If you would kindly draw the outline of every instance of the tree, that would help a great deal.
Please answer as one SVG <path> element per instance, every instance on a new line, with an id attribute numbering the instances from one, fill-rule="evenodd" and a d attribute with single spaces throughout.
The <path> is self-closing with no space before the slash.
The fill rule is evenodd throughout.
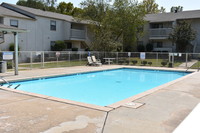
<path id="1" fill-rule="evenodd" d="M 91 50 L 106 51 L 112 51 L 118 49 L 115 47 L 119 44 L 117 44 L 113 37 L 112 30 L 111 31 L 110 26 L 108 23 L 110 19 L 108 14 L 109 10 L 109 5 L 104 1 L 97 1 L 87 0 L 81 3 L 81 5 L 83 10 L 81 15 L 80 17 L 84 19 L 90 20 L 90 25 L 88 25 L 89 28 L 93 35 L 94 40 L 93 38 L 90 48 Z"/>
<path id="2" fill-rule="evenodd" d="M 160 6 L 156 3 L 155 4 L 155 0 L 143 0 L 143 1 L 140 6 L 142 6 L 144 8 L 144 12 L 147 14 L 151 14 L 156 13 L 165 12 L 165 8 L 163 7 L 162 6 L 160 10 L 158 7 Z"/>
<path id="3" fill-rule="evenodd" d="M 64 14 L 71 15 L 74 9 L 74 7 L 72 3 L 70 2 L 68 3 L 62 2 L 61 1 L 57 7 L 57 11 L 62 14 Z"/>
<path id="4" fill-rule="evenodd" d="M 179 21 L 177 25 L 173 30 L 173 31 L 170 35 L 170 39 L 174 42 L 176 43 L 176 48 L 177 52 L 190 52 L 192 46 L 190 42 L 194 40 L 196 37 L 196 32 L 191 28 L 191 24 L 190 24 L 185 21 Z"/>
<path id="5" fill-rule="evenodd" d="M 113 5 L 112 13 L 110 16 L 112 17 L 111 21 L 109 21 L 113 26 L 113 30 L 116 35 L 117 38 L 115 39 L 120 39 L 118 40 L 122 41 L 123 51 L 136 51 L 137 49 L 137 45 L 136 44 L 138 36 L 142 30 L 137 30 L 142 28 L 144 23 L 143 17 L 144 19 L 145 12 L 143 12 L 143 8 L 139 7 L 137 3 L 138 2 L 126 0 L 116 0 Z"/>
<path id="6" fill-rule="evenodd" d="M 58 0 L 42 0 L 49 5 L 51 6 L 49 7 L 54 7 L 54 6 L 57 1 Z"/>
<path id="7" fill-rule="evenodd" d="M 83 12 L 84 11 L 80 8 L 75 7 L 72 12 L 71 15 L 75 17 L 77 17 L 81 16 L 81 15 Z"/>
<path id="8" fill-rule="evenodd" d="M 39 0 L 26 0 L 28 1 L 23 0 L 19 0 L 16 4 L 21 6 L 32 7 L 30 8 L 41 9 L 42 10 L 46 9 L 47 6 L 41 1 Z"/>
<path id="9" fill-rule="evenodd" d="M 183 11 L 183 7 L 181 6 L 174 6 L 172 7 L 171 8 L 171 12 L 175 13 Z"/>
<path id="10" fill-rule="evenodd" d="M 46 0 L 48 1 L 40 0 L 25 0 L 27 1 L 23 0 L 19 0 L 16 4 L 22 6 L 24 6 L 37 9 L 45 10 L 55 12 L 56 10 L 56 8 L 54 7 L 56 0 Z"/>
<path id="11" fill-rule="evenodd" d="M 133 2 L 128 0 L 115 0 L 114 4 L 112 6 L 107 2 L 103 1 L 105 0 L 97 1 L 88 0 L 81 3 L 83 8 L 83 15 L 82 13 L 83 18 L 91 20 L 91 29 L 94 34 L 94 39 L 92 45 L 93 50 L 110 51 L 132 51 L 136 50 L 136 42 L 137 38 L 136 38 L 138 31 L 137 29 L 140 27 L 143 27 L 144 22 L 143 18 L 145 14 L 144 13 L 142 9 L 137 4 L 137 2 Z"/>

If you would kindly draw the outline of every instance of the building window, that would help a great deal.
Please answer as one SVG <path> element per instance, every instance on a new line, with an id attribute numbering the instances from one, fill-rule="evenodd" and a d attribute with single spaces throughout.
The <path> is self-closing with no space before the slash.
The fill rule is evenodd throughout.
<path id="1" fill-rule="evenodd" d="M 56 21 L 51 20 L 50 23 L 50 30 L 56 31 Z"/>
<path id="2" fill-rule="evenodd" d="M 67 48 L 68 49 L 72 49 L 72 43 L 70 42 L 66 42 Z"/>
<path id="3" fill-rule="evenodd" d="M 3 17 L 0 17 L 0 23 L 3 24 Z"/>
<path id="4" fill-rule="evenodd" d="M 18 27 L 18 20 L 10 20 L 10 26 L 17 27 Z"/>
<path id="5" fill-rule="evenodd" d="M 161 42 L 157 42 L 157 48 L 162 48 L 163 47 L 163 43 Z"/>
<path id="6" fill-rule="evenodd" d="M 163 28 L 163 24 L 161 23 L 153 23 L 155 24 L 151 24 L 151 28 L 155 29 L 159 28 Z"/>

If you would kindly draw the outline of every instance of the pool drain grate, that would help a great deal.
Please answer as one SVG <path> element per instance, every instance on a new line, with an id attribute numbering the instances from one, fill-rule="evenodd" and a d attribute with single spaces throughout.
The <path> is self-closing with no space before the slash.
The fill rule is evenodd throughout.
<path id="1" fill-rule="evenodd" d="M 144 103 L 134 102 L 131 102 L 127 103 L 121 106 L 125 107 L 132 108 L 136 109 L 146 104 Z"/>

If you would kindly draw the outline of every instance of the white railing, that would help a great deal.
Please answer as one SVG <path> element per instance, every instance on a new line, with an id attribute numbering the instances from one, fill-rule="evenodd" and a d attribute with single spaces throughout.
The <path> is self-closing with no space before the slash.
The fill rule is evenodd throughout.
<path id="1" fill-rule="evenodd" d="M 112 64 L 125 65 L 147 66 L 160 67 L 171 67 L 170 64 L 171 63 L 175 64 L 172 66 L 176 67 L 180 67 L 187 68 L 193 65 L 195 66 L 191 68 L 193 68 L 198 69 L 200 65 L 199 56 L 200 58 L 200 53 L 171 53 L 163 52 L 165 53 L 159 52 L 146 52 L 145 55 L 145 59 L 141 59 L 141 53 L 139 52 L 101 52 L 93 51 L 89 52 L 85 51 L 19 51 L 19 69 L 25 69 L 46 68 L 60 67 L 77 66 L 85 66 L 87 63 L 87 56 L 90 55 L 95 55 L 97 59 L 100 59 L 102 63 L 106 65 L 107 64 L 105 58 L 114 58 Z M 7 65 L 8 69 L 13 69 L 14 67 L 14 61 L 10 60 L 8 62 L 7 60 Z M 2 59 L 3 51 L 0 51 L 0 62 Z M 163 65 L 162 61 L 167 63 L 167 65 Z M 143 61 L 146 61 L 146 64 L 143 64 Z"/>
<path id="2" fill-rule="evenodd" d="M 151 29 L 149 30 L 150 36 L 151 37 L 169 37 L 169 35 L 172 31 L 172 28 L 159 28 L 157 29 Z"/>
<path id="3" fill-rule="evenodd" d="M 70 38 L 77 39 L 86 39 L 86 31 L 84 30 L 71 29 L 71 33 Z"/>

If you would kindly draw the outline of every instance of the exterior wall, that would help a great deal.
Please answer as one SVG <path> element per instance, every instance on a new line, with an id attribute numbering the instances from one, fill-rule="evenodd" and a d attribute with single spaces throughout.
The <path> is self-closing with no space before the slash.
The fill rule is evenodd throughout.
<path id="1" fill-rule="evenodd" d="M 200 52 L 200 19 L 193 19 L 191 22 L 191 23 L 193 30 L 195 30 L 197 34 L 196 37 L 197 38 L 193 41 L 192 42 L 192 43 L 194 47 L 193 52 L 195 53 L 196 52 Z"/>
<path id="2" fill-rule="evenodd" d="M 10 20 L 12 19 L 14 20 L 18 20 L 18 28 L 22 29 L 26 29 L 30 31 L 33 31 L 34 30 L 34 26 L 33 26 L 35 22 L 34 20 L 23 19 L 12 17 L 4 17 L 4 24 L 6 25 L 10 25 Z M 31 39 L 29 38 L 34 38 L 35 36 L 34 32 L 29 32 L 31 33 L 20 33 L 19 36 L 19 46 L 21 51 L 24 50 L 26 50 L 29 46 L 33 47 L 32 43 L 30 44 L 29 42 L 31 43 L 33 39 L 30 41 L 29 40 Z M 14 43 L 14 35 L 12 34 L 5 34 L 4 36 L 4 40 L 5 42 L 0 45 L 0 49 L 3 51 L 4 50 L 8 50 L 9 46 L 10 43 Z"/>
<path id="3" fill-rule="evenodd" d="M 50 51 L 51 49 L 51 41 L 64 40 L 62 41 L 66 40 L 71 41 L 74 48 L 79 48 L 79 50 L 84 50 L 80 48 L 81 42 L 82 41 L 86 41 L 86 39 L 81 40 L 82 39 L 75 38 L 71 39 L 71 23 L 66 21 L 61 20 L 57 20 L 43 17 L 38 17 L 37 15 L 36 20 L 21 19 L 12 17 L 5 17 L 4 20 L 4 24 L 6 25 L 10 25 L 10 21 L 11 19 L 16 20 L 18 20 L 18 28 L 23 29 L 25 29 L 29 31 L 28 33 L 20 33 L 19 36 L 19 46 L 21 51 Z M 0 45 L 0 50 L 4 51 L 8 50 L 9 46 L 9 44 L 14 42 L 14 35 L 12 34 L 6 34 L 5 37 L 5 42 Z M 50 24 L 51 20 L 56 21 L 56 31 L 50 30 Z M 86 33 L 86 25 L 82 25 L 76 24 L 75 26 L 76 30 L 78 28 L 82 28 L 79 30 L 85 30 Z M 85 34 L 87 39 L 87 34 Z"/>
<path id="4" fill-rule="evenodd" d="M 37 21 L 36 20 L 35 31 L 36 35 L 35 42 L 35 47 L 36 45 L 35 50 L 38 51 L 43 50 L 50 51 L 51 45 L 50 47 L 51 42 L 50 44 L 51 41 L 64 40 L 64 38 L 65 34 L 63 29 L 65 22 L 61 20 L 57 20 L 41 17 L 36 17 Z M 56 29 L 55 31 L 51 30 L 50 29 L 50 24 L 51 20 L 56 21 Z"/>
<path id="5" fill-rule="evenodd" d="M 152 43 L 154 47 L 153 51 L 164 51 L 175 52 L 175 44 L 174 46 L 170 40 L 151 40 L 151 44 Z M 162 42 L 162 47 L 158 47 L 156 43 L 157 42 Z"/>
<path id="6" fill-rule="evenodd" d="M 140 37 L 138 41 L 142 41 L 143 45 L 145 45 L 146 46 L 149 42 L 149 30 L 150 26 L 149 23 L 145 23 L 144 27 L 144 31 L 142 32 L 144 32 L 142 37 L 141 38 Z"/>
<path id="7" fill-rule="evenodd" d="M 163 44 L 163 48 L 159 48 L 155 47 L 157 46 L 155 44 L 154 47 L 155 51 L 159 49 L 162 51 L 162 49 L 163 49 L 165 52 L 166 48 L 171 49 L 173 50 L 168 52 L 176 52 L 176 48 L 175 44 L 173 45 L 171 41 L 165 37 L 165 38 L 160 37 L 156 38 L 152 38 L 149 31 L 151 26 L 150 22 L 149 24 L 148 22 L 146 25 L 145 23 L 144 30 L 144 37 L 143 37 L 138 40 L 143 41 L 144 46 L 145 45 L 149 42 L 157 42 L 155 41 L 162 42 Z M 191 20 L 186 20 L 190 23 L 191 23 L 192 28 L 196 31 L 197 35 L 195 40 L 191 42 L 193 44 L 194 48 L 193 47 L 193 52 L 196 53 L 200 52 L 200 19 L 189 19 Z M 163 27 L 164 28 L 157 28 L 159 29 L 170 28 L 175 27 L 177 22 L 175 21 L 173 22 L 163 22 Z M 158 22 L 161 23 L 162 23 L 162 22 Z"/>

